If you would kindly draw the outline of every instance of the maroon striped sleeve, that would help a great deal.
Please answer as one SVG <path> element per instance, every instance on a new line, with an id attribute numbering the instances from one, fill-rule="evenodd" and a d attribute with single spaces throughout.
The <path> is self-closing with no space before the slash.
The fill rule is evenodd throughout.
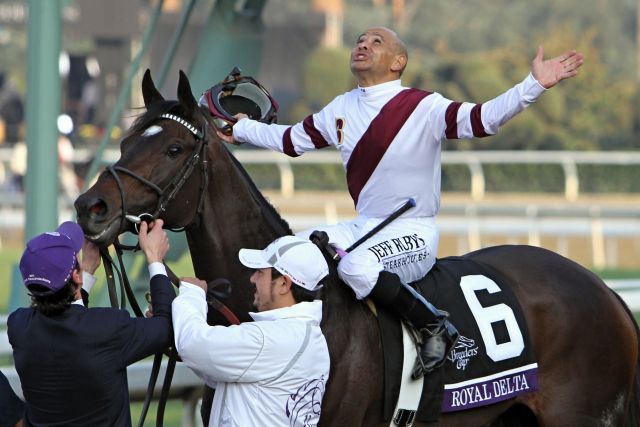
<path id="1" fill-rule="evenodd" d="M 319 131 L 315 127 L 313 117 L 312 115 L 308 115 L 303 121 L 303 125 L 305 133 L 309 136 L 311 140 L 315 147 L 315 148 L 320 149 L 328 146 L 329 144 L 323 137 Z"/>
<path id="2" fill-rule="evenodd" d="M 284 154 L 285 154 L 292 157 L 298 157 L 299 155 L 295 152 L 292 140 L 291 139 L 291 133 L 292 127 L 288 127 L 290 128 L 287 128 L 283 135 L 282 139 L 283 145 L 283 150 Z"/>
<path id="3" fill-rule="evenodd" d="M 398 133 L 417 106 L 430 92 L 414 89 L 406 89 L 399 93 L 386 104 L 372 121 L 356 145 L 350 157 L 346 167 L 348 188 L 356 206 L 360 193 Z"/>
<path id="4" fill-rule="evenodd" d="M 490 135 L 485 132 L 484 126 L 482 122 L 481 115 L 482 104 L 476 104 L 472 109 L 470 113 L 470 118 L 472 130 L 475 137 L 485 137 Z"/>
<path id="5" fill-rule="evenodd" d="M 460 102 L 452 102 L 447 108 L 445 115 L 445 120 L 446 126 L 445 135 L 447 139 L 458 139 L 457 122 L 457 117 L 458 111 L 463 103 Z"/>

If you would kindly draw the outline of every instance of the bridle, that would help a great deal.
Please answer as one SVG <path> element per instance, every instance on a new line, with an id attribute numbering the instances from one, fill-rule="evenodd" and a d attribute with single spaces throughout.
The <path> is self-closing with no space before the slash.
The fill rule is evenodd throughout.
<path id="1" fill-rule="evenodd" d="M 196 146 L 189 158 L 178 173 L 166 187 L 162 188 L 147 179 L 124 167 L 116 165 L 110 165 L 106 169 L 114 179 L 117 185 L 121 200 L 121 226 L 127 221 L 134 222 L 136 230 L 141 218 L 143 217 L 152 221 L 164 213 L 168 205 L 177 195 L 198 164 L 201 164 L 202 178 L 198 199 L 197 209 L 192 222 L 199 217 L 202 212 L 205 192 L 208 185 L 208 174 L 206 150 L 208 146 L 208 141 L 206 132 L 207 126 L 205 122 L 201 131 L 184 119 L 174 114 L 164 113 L 160 117 L 172 120 L 184 126 L 196 138 Z M 152 214 L 146 213 L 139 215 L 128 215 L 127 211 L 125 190 L 118 172 L 125 174 L 133 178 L 152 189 L 158 196 L 156 208 Z M 174 231 L 181 231 L 191 223 L 176 229 L 170 229 Z"/>
<path id="2" fill-rule="evenodd" d="M 166 210 L 168 205 L 174 199 L 199 164 L 201 168 L 202 176 L 198 198 L 197 209 L 191 221 L 187 224 L 170 231 L 181 231 L 200 219 L 204 206 L 204 197 L 208 184 L 208 166 L 207 151 L 208 143 L 206 122 L 200 131 L 186 120 L 174 114 L 164 113 L 160 117 L 174 121 L 185 127 L 196 138 L 196 146 L 188 159 L 177 174 L 168 185 L 163 188 L 127 168 L 115 164 L 105 168 L 114 179 L 119 191 L 122 205 L 121 214 L 121 226 L 127 221 L 133 222 L 137 233 L 139 223 L 144 220 L 153 220 L 160 217 Z M 131 246 L 121 244 L 117 237 L 114 243 L 120 269 L 116 267 L 107 247 L 100 248 L 107 277 L 107 282 L 110 301 L 113 307 L 117 307 L 118 303 L 115 288 L 114 268 L 118 274 L 121 290 L 121 300 L 120 307 L 124 308 L 126 295 L 136 316 L 143 317 L 142 312 L 136 300 L 126 273 L 122 257 L 123 250 L 137 250 L 139 245 Z M 158 196 L 157 206 L 152 214 L 146 213 L 138 215 L 127 214 L 126 195 L 119 173 L 130 176 L 153 190 Z M 168 398 L 169 390 L 178 357 L 175 347 L 171 346 L 167 351 L 168 359 L 162 390 L 159 398 L 156 425 L 162 427 L 165 404 Z M 140 417 L 138 426 L 142 427 L 153 396 L 153 392 L 161 366 L 163 352 L 159 352 L 154 358 L 148 386 Z M 218 311 L 232 324 L 240 323 L 237 317 L 218 299 L 208 293 L 207 297 L 209 305 Z M 171 270 L 165 266 L 172 282 L 178 287 L 179 282 Z"/>
<path id="3" fill-rule="evenodd" d="M 106 169 L 115 181 L 121 198 L 121 208 L 120 229 L 126 220 L 132 222 L 137 233 L 139 223 L 144 220 L 152 221 L 165 212 L 168 205 L 176 196 L 195 169 L 197 165 L 201 165 L 202 176 L 196 213 L 190 223 L 182 227 L 169 230 L 176 231 L 181 231 L 199 218 L 204 206 L 204 195 L 208 185 L 208 163 L 206 150 L 208 146 L 208 141 L 205 122 L 201 132 L 193 125 L 186 120 L 174 114 L 164 113 L 160 117 L 175 121 L 185 127 L 196 138 L 196 145 L 192 153 L 179 172 L 164 189 L 152 182 L 127 168 L 117 165 L 110 165 Z M 113 243 L 120 268 L 115 267 L 115 263 L 106 247 L 102 247 L 100 251 L 107 276 L 107 285 L 111 306 L 125 308 L 125 294 L 136 316 L 141 317 L 142 313 L 131 288 L 122 259 L 123 250 L 135 251 L 140 247 L 136 245 L 123 245 L 117 237 Z M 156 208 L 152 214 L 144 213 L 137 215 L 131 215 L 127 213 L 126 196 L 124 186 L 118 172 L 130 176 L 153 190 L 158 196 Z M 121 300 L 118 304 L 115 286 L 114 268 L 119 279 L 121 295 Z"/>

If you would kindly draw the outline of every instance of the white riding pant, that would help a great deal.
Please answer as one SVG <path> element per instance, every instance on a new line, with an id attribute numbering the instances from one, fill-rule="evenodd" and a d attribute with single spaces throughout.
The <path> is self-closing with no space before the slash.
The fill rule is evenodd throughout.
<path id="1" fill-rule="evenodd" d="M 359 300 L 367 297 L 377 282 L 379 273 L 383 270 L 396 273 L 404 283 L 409 283 L 424 277 L 434 264 L 438 247 L 439 234 L 433 217 L 401 218 L 393 221 L 349 253 L 339 262 L 338 271 L 340 278 L 352 288 Z M 307 238 L 315 230 L 325 231 L 329 237 L 329 242 L 345 250 L 386 218 L 368 218 L 362 215 L 353 220 L 332 225 L 320 226 L 297 233 L 300 237 Z"/>

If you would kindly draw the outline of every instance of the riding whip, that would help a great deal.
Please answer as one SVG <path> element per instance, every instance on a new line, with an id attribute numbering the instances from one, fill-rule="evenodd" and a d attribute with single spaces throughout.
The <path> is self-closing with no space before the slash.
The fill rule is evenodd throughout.
<path id="1" fill-rule="evenodd" d="M 346 251 L 334 245 L 329 244 L 329 237 L 325 231 L 313 231 L 310 236 L 310 239 L 322 250 L 326 252 L 333 261 L 337 262 L 364 242 L 375 234 L 377 233 L 409 209 L 413 208 L 416 204 L 414 199 L 410 198 L 399 208 L 391 214 L 384 220 L 349 247 Z"/>
<path id="2" fill-rule="evenodd" d="M 348 248 L 346 250 L 347 253 L 352 251 L 381 230 L 404 213 L 410 209 L 416 206 L 415 198 L 410 198 L 399 208 L 391 214 L 384 220 L 354 243 Z"/>

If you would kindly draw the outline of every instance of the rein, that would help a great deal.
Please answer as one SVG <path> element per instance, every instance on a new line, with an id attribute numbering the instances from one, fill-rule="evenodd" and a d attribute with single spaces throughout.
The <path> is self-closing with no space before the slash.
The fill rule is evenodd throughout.
<path id="1" fill-rule="evenodd" d="M 208 186 L 208 162 L 206 152 L 208 144 L 205 123 L 200 131 L 194 126 L 182 118 L 172 114 L 166 113 L 159 116 L 174 121 L 185 127 L 196 138 L 197 144 L 189 158 L 179 172 L 164 189 L 149 180 L 124 167 L 116 165 L 111 165 L 106 168 L 115 181 L 120 194 L 122 210 L 121 226 L 127 221 L 135 222 L 136 226 L 146 217 L 154 220 L 164 213 L 168 205 L 176 196 L 199 163 L 202 175 L 198 199 L 197 209 L 192 222 L 180 228 L 168 230 L 176 232 L 182 231 L 201 216 L 204 205 L 204 195 Z M 140 246 L 123 245 L 117 238 L 114 244 L 119 265 L 118 269 L 106 246 L 100 249 L 101 256 L 107 277 L 107 284 L 110 302 L 112 307 L 126 308 L 125 294 L 137 318 L 144 316 L 136 300 L 128 278 L 122 258 L 123 250 L 136 251 Z M 137 216 L 127 214 L 126 195 L 119 173 L 128 175 L 150 188 L 157 194 L 158 198 L 157 206 L 153 214 L 144 213 Z M 160 427 L 163 425 L 163 415 L 176 363 L 179 357 L 174 346 L 170 346 L 167 351 L 168 359 L 162 390 L 158 403 L 156 425 Z M 145 398 L 138 425 L 142 427 L 152 399 L 154 390 L 159 372 L 163 353 L 161 352 L 155 355 Z M 213 296 L 207 294 L 208 304 L 222 314 L 230 324 L 240 324 L 236 315 L 223 303 Z M 172 283 L 178 288 L 179 281 L 175 274 L 165 265 L 167 273 Z M 120 303 L 118 303 L 115 281 L 114 269 L 118 277 L 120 285 Z"/>

